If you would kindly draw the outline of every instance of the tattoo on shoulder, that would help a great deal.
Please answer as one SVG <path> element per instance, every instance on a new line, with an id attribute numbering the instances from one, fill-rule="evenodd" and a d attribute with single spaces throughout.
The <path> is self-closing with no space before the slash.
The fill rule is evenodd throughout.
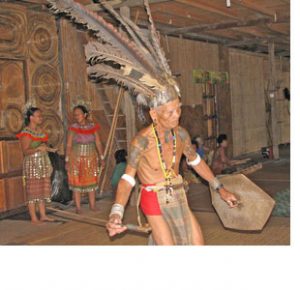
<path id="1" fill-rule="evenodd" d="M 182 141 L 184 142 L 189 139 L 189 135 L 188 133 L 184 128 L 180 127 L 178 129 L 178 134 Z"/>
<path id="2" fill-rule="evenodd" d="M 184 155 L 190 160 L 194 160 L 196 157 L 196 153 L 193 147 L 192 146 L 191 142 L 187 142 L 187 143 L 184 149 Z"/>
<path id="3" fill-rule="evenodd" d="M 132 167 L 136 169 L 137 167 L 143 152 L 147 147 L 149 142 L 147 138 L 148 137 L 141 136 L 137 136 L 133 141 L 130 148 L 130 151 L 128 159 L 128 164 Z"/>
<path id="4" fill-rule="evenodd" d="M 137 136 L 136 139 L 136 141 L 139 147 L 144 150 L 146 149 L 149 143 L 148 138 L 144 136 Z"/>

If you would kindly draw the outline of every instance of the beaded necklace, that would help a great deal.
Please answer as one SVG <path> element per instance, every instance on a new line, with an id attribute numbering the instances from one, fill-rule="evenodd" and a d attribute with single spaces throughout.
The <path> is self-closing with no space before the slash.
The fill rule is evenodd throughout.
<path id="1" fill-rule="evenodd" d="M 167 198 L 166 202 L 168 203 L 169 202 L 168 198 L 170 194 L 171 196 L 172 190 L 172 186 L 171 179 L 175 176 L 175 172 L 176 152 L 176 137 L 175 133 L 173 129 L 171 129 L 173 144 L 173 151 L 172 164 L 170 168 L 168 169 L 165 161 L 163 158 L 162 149 L 162 145 L 160 140 L 155 126 L 153 122 L 152 127 L 156 142 L 158 154 L 160 165 L 164 175 L 166 183 L 166 188 Z"/>

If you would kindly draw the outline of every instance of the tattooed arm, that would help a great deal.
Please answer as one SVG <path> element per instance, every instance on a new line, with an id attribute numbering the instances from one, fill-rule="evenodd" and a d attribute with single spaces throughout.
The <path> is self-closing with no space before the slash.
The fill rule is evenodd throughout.
<path id="1" fill-rule="evenodd" d="M 137 135 L 133 140 L 131 143 L 130 150 L 128 158 L 127 165 L 124 173 L 134 178 L 135 177 L 139 162 L 144 150 L 146 149 L 148 144 L 148 138 L 140 135 Z M 115 202 L 124 206 L 125 206 L 129 198 L 131 191 L 132 187 L 129 182 L 123 179 L 122 178 L 119 182 L 117 189 L 116 198 Z"/>
<path id="2" fill-rule="evenodd" d="M 192 146 L 190 137 L 187 131 L 179 126 L 179 135 L 184 145 L 183 154 L 186 156 L 187 160 L 192 161 L 196 160 L 197 156 L 197 154 Z M 203 178 L 208 182 L 212 182 L 213 181 L 215 177 L 211 170 L 207 164 L 204 160 L 201 160 L 197 165 L 193 166 L 194 170 Z M 236 202 L 237 200 L 233 193 L 227 191 L 224 187 L 219 189 L 219 192 L 223 200 L 227 202 L 230 207 L 232 207 L 237 206 Z"/>
<path id="3" fill-rule="evenodd" d="M 137 135 L 133 140 L 131 144 L 130 151 L 126 168 L 125 173 L 129 179 L 135 177 L 137 171 L 138 165 L 144 151 L 147 147 L 148 143 L 148 138 L 140 135 Z M 113 204 L 123 207 L 125 207 L 127 203 L 131 193 L 133 186 L 126 180 L 121 178 L 118 184 L 116 195 L 115 203 Z M 126 230 L 126 227 L 122 226 L 122 217 L 118 214 L 111 214 L 108 222 L 106 226 L 110 236 L 113 236 Z"/>
<path id="4" fill-rule="evenodd" d="M 186 157 L 188 161 L 193 161 L 197 158 L 197 154 L 193 147 L 191 143 L 191 139 L 187 131 L 181 127 L 179 127 L 179 135 L 184 145 L 183 153 Z M 210 181 L 214 179 L 214 176 L 211 170 L 207 164 L 204 160 L 200 160 L 202 161 L 197 165 L 193 167 L 196 172 L 203 178 L 209 182 Z"/>

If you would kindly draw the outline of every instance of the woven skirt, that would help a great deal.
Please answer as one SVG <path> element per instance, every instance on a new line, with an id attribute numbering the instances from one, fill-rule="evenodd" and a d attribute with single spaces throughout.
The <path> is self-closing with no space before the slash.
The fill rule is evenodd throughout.
<path id="1" fill-rule="evenodd" d="M 149 190 L 156 193 L 160 211 L 164 219 L 167 223 L 171 231 L 172 235 L 175 245 L 192 245 L 192 223 L 190 211 L 187 200 L 182 177 L 179 174 L 177 177 L 171 180 L 171 187 L 167 189 L 164 182 L 149 186 Z M 150 245 L 155 245 L 155 242 L 151 234 L 148 243 Z"/>
<path id="2" fill-rule="evenodd" d="M 70 190 L 77 192 L 85 193 L 94 191 L 98 189 L 98 184 L 100 171 L 99 164 L 99 160 L 96 148 L 95 143 L 89 144 L 79 144 L 73 145 L 71 153 L 69 160 L 68 177 L 69 186 Z"/>
<path id="3" fill-rule="evenodd" d="M 23 168 L 23 175 L 25 183 L 26 199 L 28 203 L 35 203 L 44 201 L 51 202 L 50 195 L 51 197 L 51 179 L 50 179 L 53 169 L 47 152 L 37 152 L 37 153 L 30 155 L 24 157 Z"/>

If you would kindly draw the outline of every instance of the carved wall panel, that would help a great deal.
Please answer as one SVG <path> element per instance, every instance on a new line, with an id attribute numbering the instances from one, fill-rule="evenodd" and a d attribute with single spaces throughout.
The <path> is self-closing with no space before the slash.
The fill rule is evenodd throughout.
<path id="1" fill-rule="evenodd" d="M 4 186 L 6 197 L 6 209 L 9 210 L 15 209 L 25 205 L 26 195 L 25 196 L 25 191 L 23 185 L 23 177 L 21 176 L 15 176 L 17 177 L 6 178 L 1 180 L 4 182 Z"/>
<path id="2" fill-rule="evenodd" d="M 0 213 L 6 211 L 6 200 L 5 187 L 5 183 L 4 179 L 0 179 Z"/>
<path id="3" fill-rule="evenodd" d="M 28 47 L 31 60 L 36 63 L 41 62 L 39 61 L 50 63 L 57 62 L 58 54 L 58 43 L 56 27 L 55 21 L 54 17 L 49 17 L 49 13 L 37 13 L 32 11 L 28 11 L 28 17 L 29 21 L 28 25 L 29 37 Z"/>
<path id="4" fill-rule="evenodd" d="M 59 148 L 62 144 L 64 135 L 63 124 L 60 118 L 57 113 L 53 110 L 44 110 L 43 113 L 43 122 L 42 126 L 44 131 L 48 133 L 49 137 L 49 139 L 48 143 L 54 147 L 55 148 Z"/>
<path id="5" fill-rule="evenodd" d="M 19 132 L 22 128 L 23 122 L 22 109 L 25 103 L 26 98 L 25 79 L 24 65 L 23 61 L 12 60 L 8 60 L 0 59 L 0 105 L 1 117 L 0 135 L 13 135 Z"/>
<path id="6" fill-rule="evenodd" d="M 18 140 L 8 140 L 4 141 L 0 141 L 0 174 L 4 174 L 13 173 L 18 171 L 21 172 L 22 170 L 23 159 L 23 155 L 20 144 Z"/>
<path id="7" fill-rule="evenodd" d="M 4 3 L 0 3 L 1 7 L 0 12 L 0 56 L 25 56 L 27 49 L 26 39 L 27 35 L 27 24 L 26 11 L 25 7 L 19 5 Z"/>
<path id="8" fill-rule="evenodd" d="M 31 81 L 31 97 L 36 100 L 37 106 L 41 108 L 41 109 L 45 109 L 50 108 L 58 110 L 60 101 L 61 91 L 61 85 L 62 87 L 60 75 L 56 67 L 44 64 L 39 66 L 33 71 Z"/>

